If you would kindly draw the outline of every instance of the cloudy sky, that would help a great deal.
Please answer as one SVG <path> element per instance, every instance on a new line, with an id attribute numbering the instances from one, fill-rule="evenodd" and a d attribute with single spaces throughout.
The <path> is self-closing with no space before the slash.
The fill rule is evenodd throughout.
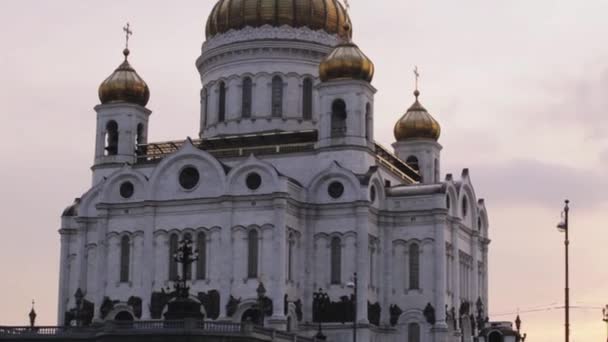
<path id="1" fill-rule="evenodd" d="M 376 99 L 376 134 L 386 147 L 392 143 L 392 126 L 412 101 L 413 65 L 420 66 L 422 101 L 442 124 L 443 171 L 459 175 L 463 167 L 470 168 L 478 196 L 485 198 L 491 217 L 491 312 L 494 320 L 513 320 L 519 308 L 525 329 L 535 342 L 550 342 L 563 335 L 563 293 L 563 236 L 555 229 L 565 197 L 572 199 L 572 260 L 573 342 L 598 341 L 606 338 L 600 308 L 608 302 L 606 261 L 608 237 L 608 135 L 608 20 L 608 0 L 525 0 L 495 1 L 477 0 L 449 1 L 351 0 L 356 43 L 376 62 L 377 74 L 373 83 L 379 90 Z M 134 28 L 131 62 L 152 88 L 150 140 L 180 139 L 197 136 L 200 82 L 194 65 L 204 38 L 204 25 L 214 0 L 117 0 L 95 1 L 69 0 L 1 0 L 0 5 L 0 142 L 0 203 L 1 216 L 0 264 L 4 277 L 0 284 L 0 324 L 25 324 L 31 299 L 36 298 L 40 324 L 55 324 L 56 317 L 60 212 L 90 186 L 90 168 L 92 164 L 98 84 L 122 61 L 123 25 L 129 20 Z"/>

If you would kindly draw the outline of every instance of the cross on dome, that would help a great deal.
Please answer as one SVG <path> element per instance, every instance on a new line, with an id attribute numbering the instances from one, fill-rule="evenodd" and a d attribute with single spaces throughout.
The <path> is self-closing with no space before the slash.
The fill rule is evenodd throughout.
<path id="1" fill-rule="evenodd" d="M 125 32 L 126 38 L 126 48 L 128 51 L 129 45 L 129 39 L 132 34 L 133 36 L 133 32 L 130 28 L 130 23 L 127 23 L 125 27 L 123 27 L 123 31 Z"/>

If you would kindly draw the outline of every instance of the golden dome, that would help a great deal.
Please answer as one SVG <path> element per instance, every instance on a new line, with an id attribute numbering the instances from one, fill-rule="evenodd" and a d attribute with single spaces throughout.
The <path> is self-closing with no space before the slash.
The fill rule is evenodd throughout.
<path id="1" fill-rule="evenodd" d="M 371 82 L 373 78 L 375 69 L 373 63 L 355 44 L 348 42 L 337 45 L 334 49 L 320 64 L 319 69 L 319 73 L 320 77 L 323 82 L 336 79 L 356 79 Z"/>
<path id="2" fill-rule="evenodd" d="M 123 52 L 125 58 L 124 62 L 99 86 L 99 97 L 102 104 L 121 102 L 134 103 L 145 107 L 149 100 L 150 94 L 149 88 L 145 82 L 137 73 L 128 62 L 127 58 L 130 53 L 126 48 Z"/>
<path id="3" fill-rule="evenodd" d="M 421 138 L 432 139 L 436 141 L 439 139 L 441 132 L 441 128 L 439 124 L 420 103 L 418 100 L 420 93 L 417 89 L 414 94 L 416 97 L 416 101 L 408 110 L 397 122 L 394 129 L 394 133 L 396 141 L 405 141 L 405 140 Z"/>
<path id="4" fill-rule="evenodd" d="M 350 19 L 346 11 L 338 0 L 219 0 L 208 17 L 206 28 L 206 37 L 209 38 L 217 34 L 226 32 L 232 29 L 238 30 L 247 26 L 258 27 L 269 25 L 276 27 L 287 25 L 295 28 L 306 27 L 312 30 L 323 30 L 331 34 L 336 34 L 343 38 L 347 38 L 350 33 L 344 29 L 344 24 L 350 24 Z"/>

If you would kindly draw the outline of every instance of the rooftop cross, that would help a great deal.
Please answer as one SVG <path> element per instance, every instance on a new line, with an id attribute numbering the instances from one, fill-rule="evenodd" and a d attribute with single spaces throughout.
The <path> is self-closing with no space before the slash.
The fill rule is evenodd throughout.
<path id="1" fill-rule="evenodd" d="M 415 90 L 418 91 L 419 91 L 419 81 L 420 75 L 419 70 L 417 66 L 416 65 L 414 70 L 415 80 Z"/>
<path id="2" fill-rule="evenodd" d="M 130 23 L 127 23 L 125 27 L 123 27 L 123 31 L 125 32 L 126 36 L 126 49 L 128 49 L 129 45 L 129 38 L 132 34 L 133 36 L 133 32 L 130 28 Z"/>

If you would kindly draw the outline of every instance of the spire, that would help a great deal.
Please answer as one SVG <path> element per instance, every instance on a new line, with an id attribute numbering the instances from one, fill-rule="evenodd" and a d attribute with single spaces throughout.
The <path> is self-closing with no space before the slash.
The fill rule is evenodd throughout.
<path id="1" fill-rule="evenodd" d="M 29 312 L 30 326 L 33 328 L 35 324 L 35 322 L 37 315 L 35 311 L 34 305 L 35 307 L 35 302 L 36 301 L 32 300 L 32 307 L 30 313 Z"/>

